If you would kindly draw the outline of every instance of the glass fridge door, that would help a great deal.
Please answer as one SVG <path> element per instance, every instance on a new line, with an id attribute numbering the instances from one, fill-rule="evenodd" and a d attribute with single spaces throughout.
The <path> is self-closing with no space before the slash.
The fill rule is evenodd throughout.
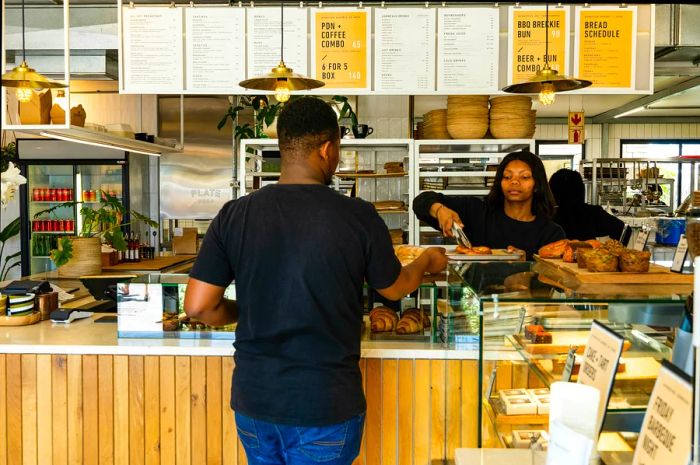
<path id="1" fill-rule="evenodd" d="M 30 237 L 30 274 L 54 270 L 55 267 L 49 256 L 50 250 L 56 248 L 59 238 L 63 236 L 74 234 L 75 226 L 75 209 L 73 205 L 61 206 L 50 212 L 46 210 L 75 199 L 74 173 L 72 165 L 29 165 L 27 169 L 28 175 L 27 187 L 28 197 L 28 218 L 31 222 Z"/>

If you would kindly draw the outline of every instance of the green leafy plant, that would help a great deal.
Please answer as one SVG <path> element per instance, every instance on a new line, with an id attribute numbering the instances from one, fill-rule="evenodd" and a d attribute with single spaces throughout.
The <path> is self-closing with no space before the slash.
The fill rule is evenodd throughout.
<path id="1" fill-rule="evenodd" d="M 158 227 L 158 223 L 138 212 L 132 210 L 128 211 L 131 221 L 123 224 L 122 220 L 127 215 L 127 210 L 118 198 L 102 190 L 99 208 L 95 209 L 85 205 L 79 210 L 82 218 L 82 226 L 76 237 L 88 238 L 93 237 L 100 237 L 115 249 L 121 251 L 125 251 L 127 247 L 122 228 L 138 222 L 146 224 L 152 227 Z M 58 243 L 58 247 L 50 252 L 51 258 L 57 267 L 66 264 L 73 256 L 72 237 L 62 237 Z M 72 201 L 59 204 L 35 214 L 34 218 L 47 214 L 51 215 L 58 209 L 68 206 L 74 207 L 83 204 L 79 201 Z"/>
<path id="2" fill-rule="evenodd" d="M 15 142 L 10 142 L 9 144 L 2 146 L 1 150 L 0 159 L 0 172 L 3 172 L 8 169 L 9 163 L 11 161 L 16 161 L 17 157 L 17 150 Z"/>
<path id="3" fill-rule="evenodd" d="M 332 101 L 335 103 L 336 108 L 338 108 L 339 114 L 338 120 L 340 121 L 346 118 L 350 119 L 352 126 L 358 126 L 358 121 L 356 113 L 353 110 L 348 100 L 348 97 L 336 95 L 332 97 Z"/>
<path id="4" fill-rule="evenodd" d="M 0 257 L 3 257 L 5 246 L 10 239 L 20 233 L 20 219 L 18 217 L 4 227 L 0 233 Z M 5 257 L 0 267 L 0 281 L 4 281 L 6 278 L 10 270 L 15 267 L 20 265 L 20 259 L 21 251 L 15 253 Z"/>

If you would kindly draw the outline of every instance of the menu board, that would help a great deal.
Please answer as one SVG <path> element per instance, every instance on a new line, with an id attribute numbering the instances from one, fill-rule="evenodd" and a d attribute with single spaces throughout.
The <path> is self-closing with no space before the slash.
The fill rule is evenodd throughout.
<path id="1" fill-rule="evenodd" d="M 375 29 L 374 40 L 374 71 L 375 81 L 374 90 L 381 92 L 393 92 L 412 93 L 431 92 L 435 90 L 435 38 L 436 14 L 434 9 L 418 8 L 378 8 L 374 10 Z"/>
<path id="2" fill-rule="evenodd" d="M 281 56 L 281 13 L 279 8 L 247 8 L 247 27 L 248 31 L 247 52 L 247 78 L 268 74 L 272 68 L 278 66 Z M 288 7 L 284 9 L 284 58 L 285 64 L 299 74 L 308 75 L 307 44 L 308 15 L 306 8 Z"/>
<path id="3" fill-rule="evenodd" d="M 576 7 L 576 19 L 575 62 L 574 73 L 577 77 L 592 81 L 592 88 L 596 88 L 596 92 L 606 89 L 618 91 L 622 89 L 633 89 L 635 81 L 637 10 L 635 6 L 627 6 L 623 8 L 616 6 L 597 6 L 593 7 Z"/>
<path id="4" fill-rule="evenodd" d="M 238 84 L 245 76 L 245 53 L 241 44 L 245 42 L 245 12 L 242 8 L 220 7 L 198 7 L 194 8 L 185 8 L 186 22 L 186 90 L 191 91 L 218 92 L 229 92 L 241 89 Z"/>
<path id="5" fill-rule="evenodd" d="M 600 397 L 597 424 L 597 432 L 601 430 L 609 399 L 623 347 L 624 338 L 597 321 L 593 321 L 590 334 L 584 354 L 578 379 L 578 383 L 594 387 L 600 391 Z"/>
<path id="6" fill-rule="evenodd" d="M 499 10 L 495 8 L 440 8 L 438 11 L 437 90 L 441 92 L 458 92 L 462 94 L 494 93 L 498 91 L 499 29 Z"/>
<path id="7" fill-rule="evenodd" d="M 548 41 L 546 41 L 547 24 L 545 7 L 540 6 L 509 7 L 508 70 L 508 84 L 525 82 L 545 66 L 545 50 L 548 43 L 548 63 L 551 69 L 556 70 L 560 74 L 568 74 L 569 26 L 569 7 L 554 7 L 549 9 Z"/>
<path id="8" fill-rule="evenodd" d="M 325 88 L 348 90 L 364 90 L 369 91 L 371 86 L 371 64 L 370 41 L 371 37 L 370 10 L 366 9 L 348 9 L 322 8 L 312 10 L 311 30 L 312 56 L 311 70 L 314 78 L 325 82 Z"/>
<path id="9" fill-rule="evenodd" d="M 691 453 L 693 412 L 693 389 L 690 378 L 670 363 L 664 360 L 651 395 L 637 443 L 632 464 L 637 465 L 652 465 L 685 464 L 690 462 Z"/>
<path id="10" fill-rule="evenodd" d="M 154 94 L 159 93 L 181 93 L 183 88 L 183 29 L 182 10 L 177 8 L 147 7 L 123 8 L 122 34 L 123 90 L 128 93 Z"/>

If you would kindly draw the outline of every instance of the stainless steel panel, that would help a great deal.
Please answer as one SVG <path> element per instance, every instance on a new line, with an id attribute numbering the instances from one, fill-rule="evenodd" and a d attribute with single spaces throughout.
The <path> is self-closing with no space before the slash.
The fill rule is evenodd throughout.
<path id="1" fill-rule="evenodd" d="M 161 219 L 212 219 L 225 202 L 232 199 L 231 183 L 233 176 L 232 134 L 230 129 L 217 130 L 217 124 L 228 108 L 229 104 L 227 97 L 184 97 L 184 153 L 163 155 L 160 160 L 160 189 Z M 158 133 L 161 137 L 180 139 L 180 97 L 160 97 L 158 103 L 159 114 Z"/>
<path id="2" fill-rule="evenodd" d="M 680 45 L 685 46 L 700 46 L 700 5 L 694 4 L 680 4 Z"/>

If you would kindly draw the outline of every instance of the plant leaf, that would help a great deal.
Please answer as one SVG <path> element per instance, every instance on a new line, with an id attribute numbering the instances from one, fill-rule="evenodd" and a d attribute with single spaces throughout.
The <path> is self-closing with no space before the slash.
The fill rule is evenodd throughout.
<path id="1" fill-rule="evenodd" d="M 22 263 L 18 260 L 17 260 L 4 270 L 3 274 L 0 278 L 0 281 L 2 281 L 6 280 L 8 274 L 11 269 L 20 265 Z"/>
<path id="2" fill-rule="evenodd" d="M 62 237 L 59 242 L 58 247 L 50 252 L 50 257 L 57 267 L 64 265 L 72 258 L 73 254 L 73 244 L 70 238 L 66 237 Z"/>
<path id="3" fill-rule="evenodd" d="M 11 238 L 20 233 L 20 219 L 19 217 L 14 220 L 5 226 L 1 232 L 0 230 L 0 242 L 4 243 Z"/>

